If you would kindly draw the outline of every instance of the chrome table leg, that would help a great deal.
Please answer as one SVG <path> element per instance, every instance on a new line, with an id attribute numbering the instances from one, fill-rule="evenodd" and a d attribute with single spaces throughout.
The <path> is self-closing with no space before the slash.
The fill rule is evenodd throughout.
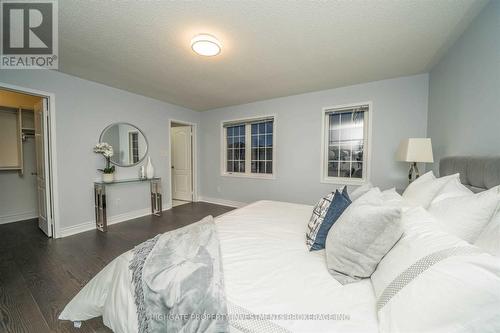
<path id="1" fill-rule="evenodd" d="M 157 216 L 161 216 L 162 212 L 162 203 L 161 184 L 161 180 L 151 180 L 150 188 L 151 190 L 151 211 L 153 215 Z"/>
<path id="2" fill-rule="evenodd" d="M 106 199 L 105 186 L 101 184 L 94 184 L 94 192 L 95 206 L 96 228 L 101 231 L 106 233 L 107 227 L 106 204 Z"/>

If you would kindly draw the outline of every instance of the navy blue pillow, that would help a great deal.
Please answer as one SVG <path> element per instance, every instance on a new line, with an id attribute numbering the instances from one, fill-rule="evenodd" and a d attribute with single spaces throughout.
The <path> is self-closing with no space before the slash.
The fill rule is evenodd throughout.
<path id="1" fill-rule="evenodd" d="M 324 249 L 326 241 L 327 236 L 330 229 L 344 211 L 351 203 L 350 199 L 347 192 L 347 187 L 345 186 L 341 194 L 337 189 L 330 205 L 323 221 L 317 233 L 314 243 L 309 251 L 319 250 Z"/>
<path id="2" fill-rule="evenodd" d="M 350 199 L 348 193 L 347 186 L 344 186 L 343 190 L 342 191 L 342 195 L 344 195 L 350 202 Z"/>

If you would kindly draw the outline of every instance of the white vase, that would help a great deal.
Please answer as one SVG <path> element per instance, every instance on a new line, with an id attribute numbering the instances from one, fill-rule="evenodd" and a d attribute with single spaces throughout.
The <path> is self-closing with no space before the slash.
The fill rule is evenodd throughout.
<path id="1" fill-rule="evenodd" d="M 146 169 L 144 165 L 142 165 L 141 167 L 140 165 L 138 176 L 139 174 L 139 179 L 144 180 L 142 179 L 146 179 Z"/>
<path id="2" fill-rule="evenodd" d="M 146 166 L 146 176 L 148 179 L 152 179 L 154 176 L 154 168 L 151 162 L 151 159 L 149 155 L 148 158 Z"/>
<path id="3" fill-rule="evenodd" d="M 110 183 L 114 181 L 114 173 L 103 173 L 102 176 L 102 181 L 106 183 Z"/>

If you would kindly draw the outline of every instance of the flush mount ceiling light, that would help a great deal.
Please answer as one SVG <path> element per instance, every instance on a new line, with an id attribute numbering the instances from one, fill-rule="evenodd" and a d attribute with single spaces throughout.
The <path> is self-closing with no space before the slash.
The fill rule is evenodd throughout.
<path id="1" fill-rule="evenodd" d="M 193 51 L 200 55 L 205 56 L 213 56 L 218 55 L 221 51 L 221 43 L 214 37 L 210 35 L 206 34 L 201 34 L 194 37 L 191 41 L 191 47 Z"/>

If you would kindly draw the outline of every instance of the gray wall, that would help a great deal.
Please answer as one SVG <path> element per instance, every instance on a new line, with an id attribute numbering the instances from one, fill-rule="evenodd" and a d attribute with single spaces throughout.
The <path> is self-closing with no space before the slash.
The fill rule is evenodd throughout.
<path id="1" fill-rule="evenodd" d="M 439 160 L 442 156 L 459 155 L 500 155 L 500 1 L 491 1 L 475 19 L 468 28 L 434 68 L 430 71 L 430 80 L 428 132 L 433 141 L 435 160 Z M 437 170 L 438 165 L 436 162 L 433 169 Z"/>
<path id="2" fill-rule="evenodd" d="M 343 104 L 373 101 L 372 119 L 373 123 L 371 174 L 371 181 L 382 187 L 403 186 L 407 178 L 407 164 L 395 162 L 395 152 L 401 140 L 410 137 L 425 137 L 427 124 L 428 90 L 428 74 L 374 82 L 341 88 L 298 95 L 207 111 L 201 113 L 200 179 L 201 195 L 206 198 L 213 198 L 244 202 L 267 199 L 305 203 L 315 203 L 318 198 L 337 186 L 320 183 L 320 161 L 322 108 Z M 276 115 L 277 174 L 275 180 L 263 179 L 250 179 L 221 176 L 221 121 L 270 114 Z"/>
<path id="3" fill-rule="evenodd" d="M 144 131 L 150 143 L 150 155 L 158 176 L 162 177 L 164 191 L 163 204 L 165 205 L 170 201 L 169 195 L 170 173 L 167 166 L 169 141 L 168 128 L 170 118 L 198 123 L 199 113 L 180 107 L 53 71 L 45 70 L 0 70 L 0 82 L 54 93 L 56 97 L 57 168 L 58 172 L 60 219 L 59 224 L 62 229 L 94 220 L 94 210 L 92 181 L 101 177 L 96 169 L 103 167 L 103 158 L 92 152 L 92 148 L 97 142 L 102 129 L 113 122 L 122 121 L 134 124 Z M 108 217 L 150 207 L 148 184 L 128 184 L 126 185 L 116 185 L 108 192 Z M 129 168 L 117 168 L 117 177 L 122 178 L 138 177 L 138 166 Z M 2 183 L 0 187 L 4 192 L 6 185 Z"/>

